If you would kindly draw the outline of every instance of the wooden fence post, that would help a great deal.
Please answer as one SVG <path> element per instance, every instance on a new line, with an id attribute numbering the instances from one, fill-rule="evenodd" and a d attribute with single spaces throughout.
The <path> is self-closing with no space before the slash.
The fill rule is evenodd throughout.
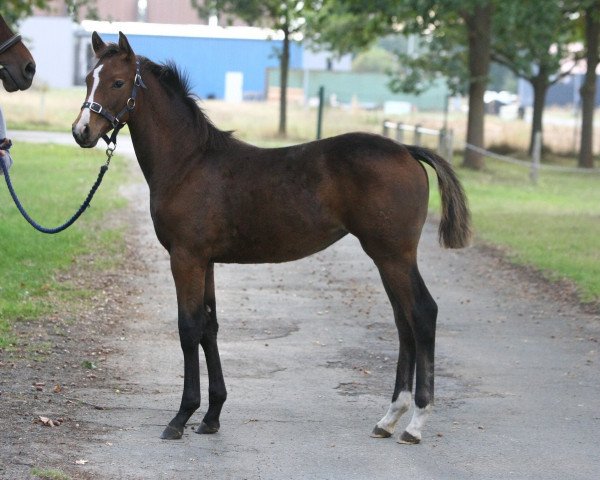
<path id="1" fill-rule="evenodd" d="M 541 131 L 536 131 L 534 137 L 534 142 L 532 156 L 532 161 L 530 175 L 530 179 L 534 185 L 538 183 L 540 165 L 541 157 L 541 152 L 542 142 Z"/>
<path id="2" fill-rule="evenodd" d="M 420 130 L 421 126 L 420 124 L 417 124 L 414 129 L 414 145 L 419 146 L 421 145 L 421 134 Z"/>
<path id="3" fill-rule="evenodd" d="M 324 86 L 319 86 L 319 99 L 318 112 L 317 125 L 317 129 L 316 140 L 320 140 L 322 136 L 323 108 L 324 110 Z"/>
<path id="4" fill-rule="evenodd" d="M 388 137 L 388 127 L 387 123 L 388 121 L 384 119 L 383 124 L 383 131 L 382 133 L 384 137 Z"/>
<path id="5" fill-rule="evenodd" d="M 403 127 L 402 123 L 397 123 L 396 126 L 396 139 L 399 143 L 403 143 Z"/>
<path id="6" fill-rule="evenodd" d="M 440 155 L 446 159 L 448 163 L 452 163 L 452 157 L 454 154 L 453 142 L 454 140 L 452 130 L 440 130 L 440 145 L 439 149 Z"/>

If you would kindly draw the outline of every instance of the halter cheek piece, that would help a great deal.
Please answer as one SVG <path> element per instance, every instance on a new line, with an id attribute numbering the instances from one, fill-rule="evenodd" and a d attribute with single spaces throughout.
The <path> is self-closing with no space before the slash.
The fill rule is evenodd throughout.
<path id="1" fill-rule="evenodd" d="M 126 104 L 121 111 L 114 115 L 104 108 L 98 102 L 84 102 L 81 109 L 88 108 L 93 112 L 102 116 L 109 122 L 113 129 L 113 133 L 110 137 L 106 134 L 102 136 L 105 142 L 110 146 L 110 144 L 116 145 L 116 139 L 119 131 L 124 127 L 125 123 L 120 120 L 127 112 L 131 112 L 135 107 L 137 94 L 139 88 L 147 88 L 142 79 L 140 72 L 140 64 L 139 59 L 136 62 L 136 72 L 131 95 Z"/>
<path id="2" fill-rule="evenodd" d="M 21 34 L 17 34 L 12 36 L 12 37 L 0 44 L 0 54 L 3 53 L 9 49 L 17 43 L 21 41 Z"/>

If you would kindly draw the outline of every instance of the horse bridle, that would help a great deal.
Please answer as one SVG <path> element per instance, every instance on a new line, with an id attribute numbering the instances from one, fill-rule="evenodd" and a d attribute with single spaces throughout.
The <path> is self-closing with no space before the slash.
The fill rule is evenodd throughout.
<path id="1" fill-rule="evenodd" d="M 21 41 L 22 39 L 21 35 L 20 34 L 16 34 L 11 37 L 0 44 L 0 54 L 1 54 L 8 50 L 17 43 Z"/>
<path id="2" fill-rule="evenodd" d="M 116 139 L 119 131 L 124 127 L 125 123 L 120 120 L 125 114 L 134 110 L 136 103 L 136 99 L 139 88 L 147 88 L 142 79 L 140 72 L 140 62 L 138 58 L 136 61 L 136 72 L 133 83 L 132 92 L 123 109 L 115 115 L 114 115 L 100 104 L 96 102 L 91 102 L 85 101 L 82 105 L 81 109 L 88 108 L 93 112 L 102 116 L 110 123 L 113 129 L 113 133 L 110 137 L 106 134 L 101 136 L 110 148 L 110 144 L 116 145 Z"/>

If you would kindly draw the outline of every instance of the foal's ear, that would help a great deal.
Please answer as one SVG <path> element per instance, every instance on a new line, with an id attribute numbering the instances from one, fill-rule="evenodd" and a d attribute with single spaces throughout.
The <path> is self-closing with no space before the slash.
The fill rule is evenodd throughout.
<path id="1" fill-rule="evenodd" d="M 95 54 L 98 55 L 100 51 L 106 47 L 106 46 L 105 42 L 104 42 L 96 31 L 95 30 L 92 34 L 92 47 Z"/>
<path id="2" fill-rule="evenodd" d="M 119 44 L 118 42 L 119 47 L 122 52 L 126 53 L 127 57 L 131 55 L 133 55 L 133 51 L 128 41 L 126 36 L 121 32 L 119 32 Z"/>

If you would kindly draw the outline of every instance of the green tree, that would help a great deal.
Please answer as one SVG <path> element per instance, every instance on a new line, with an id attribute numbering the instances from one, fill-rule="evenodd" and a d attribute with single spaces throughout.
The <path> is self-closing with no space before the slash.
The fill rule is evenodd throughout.
<path id="1" fill-rule="evenodd" d="M 484 147 L 484 94 L 488 79 L 491 54 L 492 20 L 496 4 L 501 0 L 325 0 L 319 13 L 308 24 L 312 38 L 323 45 L 341 52 L 356 51 L 373 43 L 378 37 L 400 32 L 419 36 L 419 51 L 399 54 L 399 61 L 390 84 L 392 90 L 420 91 L 436 76 L 443 75 L 448 81 L 450 89 L 456 91 L 468 90 L 469 96 L 469 109 L 467 131 L 467 142 L 477 147 Z M 484 166 L 483 156 L 466 148 L 463 164 L 469 168 L 480 169 Z"/>
<path id="2" fill-rule="evenodd" d="M 360 53 L 352 60 L 352 70 L 356 72 L 371 72 L 384 73 L 388 72 L 392 69 L 396 59 L 394 55 L 381 47 L 374 47 L 366 51 Z"/>
<path id="3" fill-rule="evenodd" d="M 286 136 L 287 128 L 287 90 L 290 53 L 290 43 L 294 34 L 302 32 L 305 25 L 305 17 L 314 2 L 295 0 L 213 0 L 206 2 L 200 2 L 196 0 L 191 0 L 193 5 L 203 17 L 208 14 L 227 14 L 242 19 L 252 25 L 267 27 L 283 33 L 282 47 L 278 54 L 280 65 L 280 108 L 278 133 L 282 136 Z"/>
<path id="4" fill-rule="evenodd" d="M 461 17 L 467 32 L 469 83 L 469 109 L 467 131 L 467 143 L 482 148 L 484 144 L 484 125 L 485 111 L 484 96 L 489 76 L 492 30 L 492 19 L 495 6 L 489 0 L 476 3 L 461 11 Z M 484 165 L 483 156 L 477 152 L 466 148 L 463 165 L 475 169 L 482 169 Z"/>
<path id="5" fill-rule="evenodd" d="M 1 3 L 1 8 L 0 12 L 5 19 L 10 24 L 14 24 L 20 19 L 32 15 L 35 9 L 48 10 L 57 7 L 56 3 L 51 0 L 3 0 Z M 74 18 L 78 18 L 79 12 L 85 9 L 87 17 L 96 17 L 96 11 L 95 6 L 96 0 L 64 0 L 63 4 L 66 12 Z"/>
<path id="6" fill-rule="evenodd" d="M 537 132 L 542 132 L 545 104 L 548 88 L 570 73 L 571 69 L 561 69 L 566 60 L 572 60 L 572 67 L 576 64 L 577 54 L 571 52 L 571 46 L 577 38 L 575 24 L 569 12 L 565 10 L 561 1 L 544 2 L 543 8 L 536 2 L 503 2 L 498 5 L 494 28 L 495 34 L 492 51 L 492 58 L 499 63 L 504 65 L 516 74 L 530 83 L 534 92 L 532 129 L 530 137 L 529 154 L 533 151 L 534 139 Z"/>
<path id="7" fill-rule="evenodd" d="M 580 146 L 578 165 L 583 168 L 594 168 L 593 146 L 594 118 L 597 88 L 597 76 L 596 71 L 600 58 L 600 0 L 589 0 L 585 2 L 576 2 L 578 8 L 574 13 L 583 17 L 583 35 L 585 49 L 586 71 L 583 84 L 580 89 L 582 112 Z"/>

